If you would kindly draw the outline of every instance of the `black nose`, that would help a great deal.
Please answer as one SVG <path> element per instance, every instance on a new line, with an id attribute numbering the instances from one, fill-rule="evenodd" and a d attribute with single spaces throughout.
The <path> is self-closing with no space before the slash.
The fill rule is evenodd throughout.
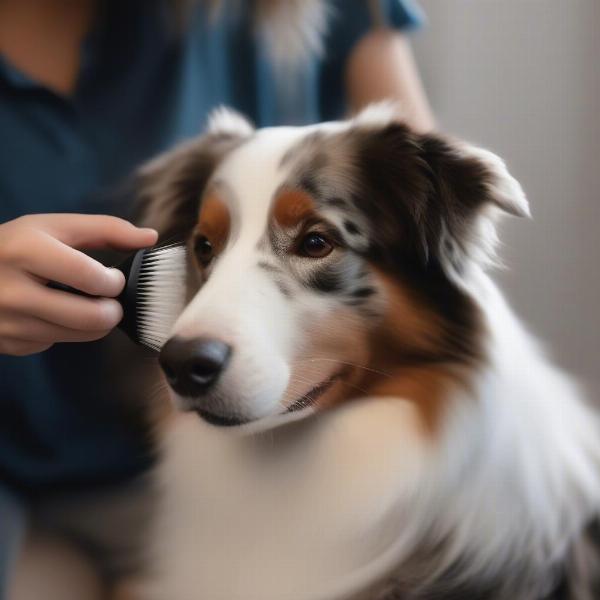
<path id="1" fill-rule="evenodd" d="M 159 361 L 168 382 L 175 392 L 183 396 L 197 396 L 207 391 L 216 381 L 228 363 L 231 352 L 231 347 L 219 340 L 207 338 L 200 338 L 186 339 L 174 337 L 167 341 L 160 352 Z"/>

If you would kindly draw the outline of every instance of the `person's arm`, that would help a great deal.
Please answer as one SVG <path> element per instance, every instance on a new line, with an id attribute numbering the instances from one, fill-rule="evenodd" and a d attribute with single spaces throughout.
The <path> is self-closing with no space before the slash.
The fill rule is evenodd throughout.
<path id="1" fill-rule="evenodd" d="M 362 38 L 353 49 L 349 57 L 346 68 L 346 90 L 351 110 L 355 112 L 372 102 L 390 99 L 398 102 L 403 116 L 411 126 L 422 133 L 435 128 L 435 121 L 422 84 L 409 42 L 405 35 L 394 29 L 383 27 L 376 27 Z"/>

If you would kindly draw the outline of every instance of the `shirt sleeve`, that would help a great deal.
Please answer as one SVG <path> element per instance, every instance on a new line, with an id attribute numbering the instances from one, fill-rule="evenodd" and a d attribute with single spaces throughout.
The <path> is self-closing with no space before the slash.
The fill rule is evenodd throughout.
<path id="1" fill-rule="evenodd" d="M 324 46 L 324 54 L 319 71 L 319 115 L 321 119 L 330 120 L 341 118 L 346 111 L 344 74 L 347 60 L 356 43 L 374 26 L 382 25 L 402 31 L 411 31 L 420 28 L 425 22 L 425 15 L 415 0 L 333 0 L 331 4 L 331 14 Z"/>
<path id="2" fill-rule="evenodd" d="M 425 16 L 419 5 L 414 0 L 377 0 L 374 4 L 379 7 L 380 13 L 386 25 L 400 29 L 416 29 L 423 25 L 425 21 Z"/>

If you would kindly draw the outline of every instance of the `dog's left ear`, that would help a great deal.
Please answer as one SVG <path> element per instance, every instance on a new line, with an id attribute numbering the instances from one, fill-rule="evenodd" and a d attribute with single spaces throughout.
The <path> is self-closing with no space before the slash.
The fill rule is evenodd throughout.
<path id="1" fill-rule="evenodd" d="M 193 228 L 197 221 L 201 198 L 206 185 L 217 166 L 227 154 L 237 147 L 253 133 L 254 128 L 241 114 L 226 108 L 219 108 L 211 113 L 204 134 L 181 144 L 169 152 L 159 156 L 141 167 L 132 182 L 133 192 L 137 199 L 137 209 L 136 222 L 141 225 L 156 228 L 162 241 L 183 239 Z"/>
<path id="2" fill-rule="evenodd" d="M 529 216 L 529 209 L 525 195 L 520 185 L 509 173 L 503 161 L 491 152 L 435 134 L 416 134 L 403 124 L 391 123 L 379 130 L 373 128 L 363 140 L 361 157 L 373 201 L 384 221 L 380 228 L 389 241 L 392 235 L 399 236 L 396 247 L 400 244 L 407 251 L 414 251 L 425 265 L 435 261 L 448 271 L 460 272 L 468 261 L 490 262 L 493 257 L 496 240 L 494 223 L 498 214 L 505 213 L 518 216 Z"/>

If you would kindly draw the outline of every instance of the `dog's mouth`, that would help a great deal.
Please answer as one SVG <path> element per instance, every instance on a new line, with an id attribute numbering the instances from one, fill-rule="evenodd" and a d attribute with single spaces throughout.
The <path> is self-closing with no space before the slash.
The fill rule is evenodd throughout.
<path id="1" fill-rule="evenodd" d="M 228 417 L 215 414 L 195 407 L 195 411 L 203 420 L 212 425 L 222 427 L 234 427 L 243 425 L 251 421 L 237 417 Z"/>
<path id="2" fill-rule="evenodd" d="M 344 366 L 331 376 L 314 387 L 308 392 L 293 402 L 286 411 L 286 413 L 296 412 L 307 408 L 313 406 L 317 400 L 327 392 L 335 383 L 344 379 L 349 375 L 351 368 L 348 366 Z"/>
<path id="3" fill-rule="evenodd" d="M 350 366 L 344 366 L 328 378 L 315 386 L 308 392 L 293 402 L 282 414 L 287 414 L 297 412 L 312 406 L 337 382 L 347 378 L 351 370 Z M 226 416 L 207 411 L 201 408 L 195 407 L 192 410 L 198 414 L 198 416 L 211 425 L 221 427 L 236 427 L 252 423 L 261 419 L 248 419 L 238 416 Z"/>

